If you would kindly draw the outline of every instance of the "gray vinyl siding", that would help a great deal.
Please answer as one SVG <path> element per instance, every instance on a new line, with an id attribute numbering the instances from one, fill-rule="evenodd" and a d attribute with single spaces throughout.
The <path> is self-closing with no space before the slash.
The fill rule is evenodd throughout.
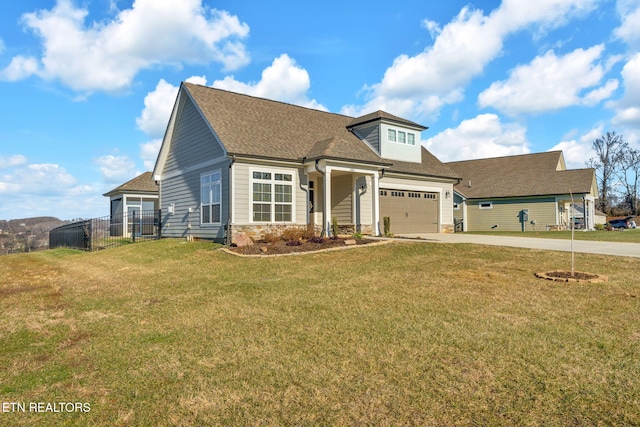
<path id="1" fill-rule="evenodd" d="M 535 230 L 545 230 L 546 225 L 556 225 L 556 216 L 557 204 L 554 197 L 547 198 L 514 199 L 472 200 L 467 200 L 467 223 L 468 231 L 521 231 L 521 224 L 519 220 L 519 214 L 522 209 L 529 209 L 529 220 L 526 225 L 526 231 L 532 231 L 535 227 L 529 222 L 536 221 Z M 480 209 L 479 206 L 481 202 L 492 202 L 492 209 Z"/>
<path id="2" fill-rule="evenodd" d="M 336 218 L 339 224 L 353 224 L 352 209 L 352 196 L 353 192 L 352 175 L 344 175 L 340 176 L 332 177 L 331 208 L 331 214 L 332 218 Z M 331 221 L 333 219 L 327 219 Z"/>
<path id="3" fill-rule="evenodd" d="M 275 166 L 267 164 L 255 163 L 246 163 L 237 161 L 234 165 L 234 181 L 233 185 L 234 199 L 234 225 L 243 225 L 252 224 L 252 202 L 251 198 L 252 192 L 252 170 L 271 171 L 278 171 L 286 173 L 293 173 L 293 178 L 294 212 L 293 223 L 300 225 L 307 225 L 307 202 L 308 194 L 301 186 L 301 181 L 306 187 L 307 181 L 302 168 L 295 166 L 289 167 Z"/>
<path id="4" fill-rule="evenodd" d="M 185 96 L 181 99 L 182 103 L 176 123 L 170 149 L 164 169 L 164 174 L 170 174 L 174 171 L 183 169 L 210 159 L 213 159 L 224 155 L 224 151 L 213 135 L 210 129 L 189 98 Z"/>
<path id="5" fill-rule="evenodd" d="M 365 127 L 357 129 L 357 133 L 363 137 L 379 154 L 380 152 L 380 128 L 377 124 L 373 126 Z"/>
<path id="6" fill-rule="evenodd" d="M 356 179 L 357 196 L 356 197 L 356 225 L 372 225 L 372 214 L 373 206 L 371 189 L 372 187 L 371 177 L 365 177 L 361 176 Z"/>
<path id="7" fill-rule="evenodd" d="M 228 220 L 229 197 L 228 160 L 214 165 L 204 167 L 167 180 L 161 183 L 162 199 L 162 233 L 163 237 L 184 238 L 190 236 L 198 238 L 220 241 L 224 240 L 224 226 Z M 213 172 L 218 170 L 221 172 L 221 199 L 222 203 L 221 212 L 221 221 L 220 225 L 212 224 L 201 224 L 200 195 L 200 174 Z M 168 214 L 168 208 L 171 203 L 175 204 L 175 214 Z"/>
<path id="8" fill-rule="evenodd" d="M 162 218 L 162 237 L 184 238 L 189 236 L 220 241 L 224 240 L 224 227 L 229 217 L 229 160 L 225 159 L 219 163 L 197 167 L 203 163 L 218 158 L 222 158 L 224 151 L 188 97 L 183 97 L 179 111 L 163 175 L 168 177 L 162 179 L 160 183 Z M 201 224 L 200 199 L 200 174 L 213 172 L 217 170 L 221 171 L 221 221 L 220 225 L 210 224 Z M 169 213 L 169 207 L 172 203 L 175 207 L 174 215 Z"/>

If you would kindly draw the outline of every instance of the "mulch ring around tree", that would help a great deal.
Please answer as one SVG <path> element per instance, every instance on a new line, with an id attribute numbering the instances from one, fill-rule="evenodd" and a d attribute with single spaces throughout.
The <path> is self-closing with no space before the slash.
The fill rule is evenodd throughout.
<path id="1" fill-rule="evenodd" d="M 534 273 L 536 277 L 548 280 L 566 282 L 575 282 L 598 283 L 604 282 L 608 280 L 607 276 L 597 274 L 575 271 L 572 275 L 571 271 L 559 270 L 543 272 Z"/>

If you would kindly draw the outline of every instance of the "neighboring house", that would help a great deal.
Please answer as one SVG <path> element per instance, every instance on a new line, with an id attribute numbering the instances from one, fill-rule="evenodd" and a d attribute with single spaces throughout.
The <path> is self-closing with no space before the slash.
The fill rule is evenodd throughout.
<path id="1" fill-rule="evenodd" d="M 595 210 L 595 224 L 599 224 L 604 225 L 607 223 L 607 215 L 604 213 L 598 210 Z"/>
<path id="2" fill-rule="evenodd" d="M 159 188 L 157 183 L 153 180 L 151 172 L 146 172 L 134 178 L 106 193 L 102 195 L 110 198 L 111 232 L 111 236 L 119 236 L 130 235 L 133 229 L 129 219 L 133 217 L 134 212 L 136 213 L 141 225 L 136 231 L 144 234 L 146 229 L 151 229 L 153 225 L 154 212 L 159 209 Z M 152 218 L 146 221 L 145 218 Z"/>
<path id="3" fill-rule="evenodd" d="M 264 233 L 291 226 L 304 227 L 309 223 L 329 236 L 332 219 L 336 219 L 342 233 L 358 231 L 379 236 L 383 216 L 391 217 L 391 231 L 396 234 L 415 232 L 453 232 L 453 186 L 457 181 L 457 174 L 421 146 L 421 133 L 426 127 L 381 111 L 357 118 L 340 115 L 183 82 L 180 88 L 163 141 L 153 174 L 160 185 L 160 202 L 162 210 L 162 235 L 169 237 L 192 237 L 223 240 L 228 229 L 233 242 L 239 232 L 256 238 Z"/>
<path id="4" fill-rule="evenodd" d="M 446 163 L 463 178 L 455 187 L 454 214 L 457 222 L 462 221 L 464 231 L 476 231 L 495 230 L 510 231 L 560 229 L 570 226 L 572 211 L 572 203 L 580 206 L 579 210 L 585 229 L 593 230 L 595 222 L 595 200 L 598 196 L 594 169 L 583 169 L 567 170 L 562 151 L 540 153 Z"/>

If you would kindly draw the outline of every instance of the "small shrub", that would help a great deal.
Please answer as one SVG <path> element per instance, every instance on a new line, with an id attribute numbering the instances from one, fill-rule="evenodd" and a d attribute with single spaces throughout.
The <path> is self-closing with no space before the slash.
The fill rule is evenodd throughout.
<path id="1" fill-rule="evenodd" d="M 318 236 L 314 236 L 308 240 L 309 242 L 314 243 L 320 244 L 325 242 L 325 238 Z"/>
<path id="2" fill-rule="evenodd" d="M 266 243 L 273 243 L 278 241 L 281 240 L 281 236 L 275 233 L 265 233 L 262 237 L 262 241 Z"/>
<path id="3" fill-rule="evenodd" d="M 315 228 L 314 224 L 308 224 L 306 228 L 306 229 L 303 230 L 302 238 L 306 240 L 308 240 L 315 236 Z"/>
<path id="4" fill-rule="evenodd" d="M 339 230 L 338 221 L 336 217 L 332 217 L 331 230 L 331 232 L 333 236 L 337 236 L 339 234 Z"/>
<path id="5" fill-rule="evenodd" d="M 352 238 L 355 239 L 362 239 L 363 237 L 362 233 L 360 232 L 355 232 L 354 234 L 353 232 Z"/>
<path id="6" fill-rule="evenodd" d="M 286 242 L 286 246 L 298 246 L 302 245 L 302 242 L 299 240 L 291 240 Z"/>
<path id="7" fill-rule="evenodd" d="M 390 217 L 386 216 L 383 218 L 384 236 L 390 237 L 391 235 L 392 237 L 391 230 L 391 222 Z"/>
<path id="8" fill-rule="evenodd" d="M 281 239 L 287 241 L 287 242 L 300 240 L 303 236 L 304 232 L 304 230 L 296 227 L 290 227 L 285 229 L 284 229 L 281 234 Z"/>
<path id="9" fill-rule="evenodd" d="M 594 226 L 595 230 L 600 231 L 604 231 L 605 229 L 605 225 L 603 224 L 595 224 Z"/>

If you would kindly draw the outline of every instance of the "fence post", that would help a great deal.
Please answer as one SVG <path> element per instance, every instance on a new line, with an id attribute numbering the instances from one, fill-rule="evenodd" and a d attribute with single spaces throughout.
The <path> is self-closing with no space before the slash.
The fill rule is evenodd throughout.
<path id="1" fill-rule="evenodd" d="M 162 222 L 161 209 L 158 209 L 157 214 L 157 229 L 158 227 L 157 236 L 157 237 L 159 241 L 162 237 Z"/>
<path id="2" fill-rule="evenodd" d="M 135 231 L 136 225 L 136 212 L 134 209 L 132 212 L 132 242 L 135 243 L 136 241 L 136 229 Z"/>

